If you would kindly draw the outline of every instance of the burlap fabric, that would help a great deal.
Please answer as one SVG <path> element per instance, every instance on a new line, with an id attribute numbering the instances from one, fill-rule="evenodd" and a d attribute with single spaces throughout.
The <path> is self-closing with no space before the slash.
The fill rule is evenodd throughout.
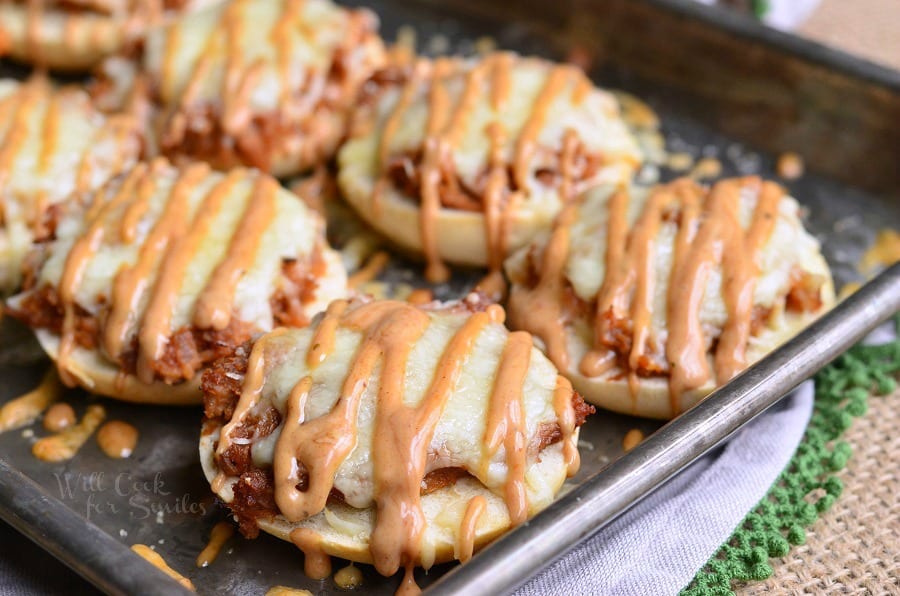
<path id="1" fill-rule="evenodd" d="M 808 530 L 806 544 L 792 548 L 786 557 L 771 560 L 775 573 L 769 580 L 745 585 L 736 590 L 740 596 L 763 594 L 854 594 L 867 595 L 900 594 L 900 389 L 889 396 L 869 398 L 869 412 L 854 422 L 843 438 L 853 446 L 853 456 L 839 476 L 844 482 L 844 492 L 829 511 L 825 512 Z"/>

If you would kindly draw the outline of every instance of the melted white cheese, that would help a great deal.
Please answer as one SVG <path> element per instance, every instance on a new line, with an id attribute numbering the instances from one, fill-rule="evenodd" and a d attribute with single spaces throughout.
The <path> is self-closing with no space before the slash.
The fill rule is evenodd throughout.
<path id="1" fill-rule="evenodd" d="M 806 269 L 808 263 L 817 263 L 820 247 L 818 241 L 805 230 L 801 222 L 798 203 L 791 197 L 785 196 L 778 205 L 778 215 L 772 232 L 758 253 L 759 276 L 755 285 L 753 302 L 755 306 L 771 307 L 784 296 L 791 283 L 791 273 L 795 268 Z M 588 191 L 578 209 L 571 228 L 571 246 L 564 273 L 578 297 L 590 303 L 595 299 L 605 275 L 605 259 L 608 209 L 607 201 L 612 191 L 608 186 Z M 666 302 L 677 226 L 676 222 L 663 222 L 653 242 L 653 308 L 651 328 L 655 338 L 664 339 L 666 327 Z M 701 305 L 700 316 L 701 323 L 711 329 L 720 329 L 727 320 L 727 312 L 722 293 L 722 267 L 712 267 Z M 739 214 L 741 226 L 745 229 L 749 227 L 758 196 L 750 187 L 744 187 L 741 194 Z M 649 197 L 648 188 L 634 188 L 631 192 L 628 215 L 629 226 L 633 226 Z M 542 248 L 546 240 L 542 239 L 539 244 Z"/>
<path id="2" fill-rule="evenodd" d="M 273 319 L 269 299 L 281 283 L 282 260 L 292 258 L 306 260 L 322 235 L 322 221 L 302 201 L 280 187 L 275 196 L 275 214 L 262 233 L 254 255 L 253 265 L 241 275 L 234 296 L 234 305 L 238 318 L 263 330 L 272 329 Z M 178 172 L 175 168 L 167 167 L 154 177 L 156 183 L 146 211 L 139 221 L 133 242 L 122 242 L 114 230 L 132 201 L 127 201 L 108 215 L 104 240 L 87 263 L 83 280 L 77 289 L 76 300 L 80 306 L 97 315 L 109 301 L 112 285 L 117 272 L 136 263 L 140 251 L 167 203 Z M 254 182 L 260 174 L 247 170 L 241 179 L 230 188 L 219 211 L 212 215 L 213 219 L 197 250 L 191 257 L 185 274 L 180 281 L 177 301 L 171 325 L 173 331 L 190 324 L 196 300 L 216 267 L 224 257 L 253 194 Z M 75 242 L 85 234 L 86 226 L 83 209 L 70 209 L 59 221 L 56 240 L 50 245 L 50 255 L 40 272 L 39 281 L 55 286 L 59 283 L 67 257 Z M 306 306 L 311 317 L 328 301 L 346 293 L 346 275 L 340 264 L 340 257 L 325 247 L 328 279 L 318 286 L 315 303 Z M 190 217 L 193 218 L 210 189 L 225 178 L 224 174 L 210 171 L 199 183 L 192 186 L 188 195 Z M 106 200 L 119 188 L 121 180 L 104 187 Z M 146 298 L 138 307 L 136 317 L 146 309 Z"/>
<path id="3" fill-rule="evenodd" d="M 575 130 L 588 154 L 601 154 L 605 161 L 597 180 L 619 180 L 641 161 L 641 154 L 633 137 L 622 119 L 615 97 L 602 90 L 593 87 L 580 102 L 575 102 L 576 78 L 571 77 L 548 106 L 546 116 L 535 139 L 537 149 L 528 164 L 527 195 L 526 209 L 559 209 L 558 188 L 541 184 L 535 174 L 560 152 L 566 130 Z M 544 60 L 515 57 L 509 72 L 509 90 L 506 102 L 499 111 L 493 108 L 491 76 L 487 74 L 466 117 L 460 140 L 449 152 L 461 181 L 471 188 L 479 187 L 477 181 L 488 168 L 491 142 L 487 128 L 493 122 L 500 123 L 508 136 L 501 153 L 508 164 L 513 162 L 519 137 L 530 118 L 539 95 L 544 88 L 554 65 Z M 375 179 L 380 176 L 379 149 L 385 125 L 400 101 L 403 89 L 389 86 L 379 97 L 373 112 L 374 122 L 362 128 L 366 133 L 350 140 L 342 151 L 342 159 L 352 159 L 355 167 Z M 433 81 L 426 78 L 426 83 L 420 84 L 411 103 L 404 110 L 399 125 L 388 145 L 388 155 L 415 154 L 423 149 L 430 109 L 429 96 Z M 457 109 L 466 85 L 467 74 L 478 64 L 474 61 L 460 62 L 450 75 L 439 80 L 447 94 L 452 111 Z"/>
<path id="4" fill-rule="evenodd" d="M 449 467 L 463 467 L 490 489 L 500 494 L 507 475 L 504 447 L 490 457 L 486 472 L 481 469 L 482 458 L 486 457 L 484 436 L 489 405 L 498 365 L 509 334 L 502 325 L 491 323 L 483 329 L 465 360 L 459 379 L 453 387 L 429 447 L 428 471 Z M 362 337 L 359 332 L 339 327 L 334 347 L 327 359 L 311 370 L 305 360 L 314 332 L 313 327 L 266 338 L 266 381 L 256 411 L 260 412 L 272 404 L 283 414 L 287 398 L 292 388 L 305 376 L 312 376 L 312 388 L 305 405 L 305 419 L 310 420 L 329 413 L 337 400 Z M 380 366 L 374 372 L 362 398 L 357 421 L 358 434 L 355 448 L 338 468 L 334 483 L 349 505 L 360 509 L 373 504 L 373 468 L 371 454 Z M 404 387 L 404 403 L 410 407 L 419 404 L 437 372 L 437 362 L 450 340 L 470 315 L 441 312 L 429 313 L 431 321 L 421 338 L 415 343 L 409 356 Z M 528 438 L 534 437 L 542 423 L 555 424 L 557 420 L 552 401 L 557 377 L 556 369 L 542 353 L 533 347 L 524 387 L 524 410 Z M 274 448 L 281 431 L 281 425 L 268 437 L 253 444 L 252 451 L 253 461 L 258 465 L 271 466 Z M 532 470 L 525 480 L 529 496 L 543 501 L 555 491 Z M 528 465 L 530 470 L 537 457 L 529 452 Z"/>
<path id="5" fill-rule="evenodd" d="M 255 68 L 258 76 L 248 102 L 255 112 L 278 110 L 282 91 L 286 88 L 294 93 L 304 89 L 304 96 L 312 106 L 323 94 L 320 82 L 306 87 L 312 77 L 324 77 L 331 67 L 335 51 L 343 41 L 349 22 L 348 12 L 326 0 L 236 0 L 221 3 L 183 18 L 167 27 L 154 30 L 147 35 L 144 67 L 156 82 L 162 101 L 173 106 L 181 99 L 201 60 L 208 60 L 194 100 L 202 103 L 220 101 L 230 52 L 234 52 L 244 66 L 239 78 L 243 79 L 250 67 Z M 286 12 L 291 3 L 297 6 L 298 16 L 284 25 L 288 47 L 288 79 L 284 81 L 279 68 L 278 41 L 271 35 L 276 24 L 287 19 Z M 230 10 L 239 24 L 239 33 L 235 39 L 225 41 L 222 18 Z"/>
<path id="6" fill-rule="evenodd" d="M 115 175 L 136 163 L 141 150 L 135 122 L 129 118 L 117 116 L 108 118 L 93 108 L 87 93 L 74 88 L 53 89 L 49 83 L 36 79 L 26 83 L 0 79 L 0 150 L 8 160 L 0 175 L 2 182 L 0 193 L 4 221 L 0 236 L 0 291 L 9 291 L 19 283 L 22 260 L 32 240 L 32 231 L 48 206 L 66 200 L 76 189 L 79 175 L 85 175 L 82 186 L 87 190 L 95 189 Z"/>

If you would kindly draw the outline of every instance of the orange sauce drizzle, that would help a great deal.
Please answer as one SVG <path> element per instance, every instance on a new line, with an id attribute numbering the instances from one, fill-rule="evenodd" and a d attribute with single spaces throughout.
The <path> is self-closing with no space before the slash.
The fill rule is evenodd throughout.
<path id="1" fill-rule="evenodd" d="M 422 305 L 430 303 L 434 300 L 434 294 L 430 289 L 424 288 L 416 288 L 412 290 L 406 298 L 407 302 L 414 305 Z"/>
<path id="2" fill-rule="evenodd" d="M 577 73 L 571 67 L 563 66 L 557 66 L 551 70 L 543 89 L 538 96 L 532 108 L 532 112 L 523 129 L 517 142 L 513 167 L 514 177 L 519 188 L 526 188 L 528 181 L 529 161 L 534 152 L 537 138 L 545 122 L 550 105 L 562 91 L 567 83 Z"/>
<path id="3" fill-rule="evenodd" d="M 712 378 L 721 385 L 746 367 L 746 349 L 750 334 L 755 284 L 759 274 L 755 259 L 773 231 L 779 203 L 785 195 L 781 186 L 752 177 L 721 181 L 707 191 L 685 178 L 653 190 L 633 227 L 626 224 L 630 198 L 626 190 L 615 191 L 607 202 L 605 273 L 594 307 L 594 346 L 579 363 L 579 371 L 588 376 L 599 376 L 616 364 L 615 354 L 603 341 L 613 333 L 614 316 L 630 321 L 631 348 L 627 356 L 631 391 L 636 395 L 640 382 L 635 370 L 659 340 L 651 334 L 653 284 L 664 283 L 654 279 L 655 243 L 661 224 L 677 209 L 679 225 L 675 240 L 671 276 L 668 283 L 666 303 L 668 330 L 664 351 L 670 364 L 670 394 L 672 413 L 680 411 L 680 395 L 703 385 Z M 540 263 L 538 281 L 534 288 L 524 288 L 510 296 L 510 315 L 518 326 L 532 330 L 545 341 L 550 359 L 563 370 L 568 369 L 565 322 L 561 306 L 569 248 L 568 238 L 576 207 L 575 203 L 558 217 Z M 714 351 L 714 371 L 710 366 L 707 354 L 709 341 L 700 322 L 700 310 L 710 271 L 719 264 L 730 273 L 723 281 L 722 291 L 728 317 Z M 739 220 L 740 193 L 748 188 L 756 191 L 758 197 L 748 229 L 744 231 Z"/>
<path id="4" fill-rule="evenodd" d="M 275 197 L 280 187 L 274 179 L 262 176 L 257 179 L 253 194 L 246 205 L 244 213 L 232 238 L 223 261 L 216 268 L 196 303 L 194 321 L 200 327 L 210 327 L 216 329 L 224 329 L 230 322 L 232 305 L 236 288 L 241 277 L 252 265 L 265 231 L 270 225 L 275 217 L 276 207 Z"/>
<path id="5" fill-rule="evenodd" d="M 310 26 L 304 13 L 305 2 L 301 0 L 279 0 L 279 15 L 267 33 L 265 43 L 272 45 L 274 58 L 259 57 L 249 63 L 245 58 L 246 28 L 257 26 L 248 21 L 248 0 L 234 0 L 222 9 L 218 21 L 204 43 L 183 84 L 183 92 L 173 88 L 178 82 L 175 76 L 181 37 L 189 32 L 184 24 L 167 28 L 164 54 L 159 74 L 162 97 L 173 109 L 169 115 L 165 135 L 167 142 L 177 146 L 185 134 L 193 104 L 200 101 L 204 83 L 209 80 L 210 72 L 217 67 L 217 60 L 224 54 L 223 74 L 214 105 L 222 132 L 234 138 L 240 138 L 254 116 L 252 97 L 271 62 L 278 78 L 278 102 L 277 115 L 281 121 L 294 122 L 307 113 L 313 115 L 316 104 L 329 94 L 353 97 L 352 86 L 360 82 L 357 76 L 345 76 L 337 89 L 329 90 L 328 68 L 307 68 L 299 74 L 296 47 L 298 36 L 306 37 L 309 43 L 323 43 L 322 36 Z M 362 31 L 364 36 L 369 24 L 364 14 L 350 10 L 344 10 L 344 28 L 347 35 L 335 50 L 361 51 L 357 45 Z M 296 151 L 298 143 L 310 142 L 323 135 L 322 127 L 309 127 L 302 136 L 276 140 L 277 146 L 256 148 L 276 157 L 287 151 Z"/>
<path id="6" fill-rule="evenodd" d="M 523 389 L 533 347 L 531 335 L 524 332 L 514 332 L 510 334 L 497 374 L 486 425 L 484 444 L 489 457 L 495 454 L 502 445 L 505 449 L 508 469 L 505 490 L 505 497 L 512 524 L 517 525 L 525 521 L 528 514 L 528 503 L 525 483 L 527 439 L 526 435 L 523 396 Z"/>
<path id="7" fill-rule="evenodd" d="M 112 420 L 103 424 L 97 432 L 97 442 L 104 454 L 113 459 L 122 459 L 130 457 L 137 445 L 139 434 L 138 430 L 132 425 L 122 421 Z"/>
<path id="8" fill-rule="evenodd" d="M 896 262 L 900 261 L 900 232 L 889 229 L 884 229 L 879 232 L 874 243 L 866 252 L 861 260 L 858 268 L 861 272 L 866 273 L 871 272 L 879 266 L 889 266 Z"/>
<path id="9" fill-rule="evenodd" d="M 195 561 L 198 568 L 205 568 L 215 561 L 224 545 L 234 534 L 234 525 L 226 521 L 218 522 L 212 529 L 207 545 L 200 553 Z"/>
<path id="10" fill-rule="evenodd" d="M 442 174 L 454 169 L 452 151 L 461 142 L 480 95 L 489 87 L 490 106 L 498 117 L 505 108 L 511 90 L 511 72 L 516 58 L 508 52 L 489 55 L 465 74 L 465 85 L 453 107 L 446 82 L 458 65 L 449 59 L 438 59 L 432 67 L 418 63 L 384 124 L 378 151 L 380 167 L 383 172 L 390 156 L 391 143 L 405 115 L 421 86 L 428 85 L 428 115 L 420 173 L 420 235 L 426 262 L 426 278 L 433 282 L 445 282 L 450 273 L 439 256 L 436 221 L 442 208 L 440 195 Z M 510 192 L 505 151 L 509 135 L 499 120 L 493 120 L 484 128 L 490 142 L 488 177 L 483 198 L 483 210 L 489 270 L 493 272 L 499 271 L 506 252 L 506 238 L 523 191 Z M 551 104 L 570 87 L 580 94 L 578 82 L 586 77 L 570 66 L 560 65 L 551 69 L 515 142 L 512 173 L 517 189 L 528 188 L 529 165 L 536 149 L 537 139 L 545 123 Z M 577 135 L 573 130 L 564 141 L 561 167 L 564 179 L 561 192 L 565 201 L 570 191 L 571 166 L 577 145 Z M 377 213 L 381 193 L 390 182 L 385 173 L 375 184 L 372 199 L 373 210 Z"/>
<path id="11" fill-rule="evenodd" d="M 360 569 L 355 566 L 351 562 L 351 564 L 338 570 L 334 575 L 334 580 L 337 586 L 344 590 L 351 590 L 360 587 L 363 583 L 363 575 Z"/>
<path id="12" fill-rule="evenodd" d="M 477 495 L 470 500 L 467 504 L 459 532 L 457 544 L 458 558 L 460 562 L 464 563 L 472 558 L 474 550 L 477 525 L 479 520 L 486 510 L 487 504 L 485 497 L 481 495 Z"/>
<path id="13" fill-rule="evenodd" d="M 292 389 L 286 403 L 283 426 L 275 447 L 273 466 L 275 501 L 282 516 L 295 523 L 323 511 L 339 467 L 356 445 L 359 404 L 377 369 L 377 377 L 372 455 L 376 516 L 369 547 L 375 567 L 382 575 L 392 575 L 401 567 L 405 569 L 404 590 L 417 590 L 412 576 L 426 522 L 420 499 L 420 486 L 427 472 L 430 444 L 446 404 L 478 337 L 488 325 L 503 323 L 504 311 L 497 304 L 469 316 L 449 341 L 439 359 L 434 377 L 418 405 L 409 407 L 404 401 L 408 356 L 431 322 L 428 312 L 399 301 L 374 301 L 349 309 L 347 301 L 337 301 L 330 306 L 312 338 L 305 359 L 312 366 L 322 363 L 332 351 L 338 327 L 354 330 L 362 335 L 336 403 L 328 413 L 307 421 L 304 413 L 313 378 L 305 375 Z M 491 394 L 481 467 L 486 467 L 502 446 L 508 472 L 504 492 L 512 523 L 522 523 L 528 516 L 528 499 L 525 484 L 527 445 L 523 392 L 533 347 L 531 335 L 524 332 L 511 333 L 500 360 Z M 254 344 L 242 393 L 231 422 L 223 426 L 217 450 L 221 454 L 230 447 L 232 431 L 257 404 L 265 381 L 267 344 L 278 338 L 277 329 Z M 577 452 L 571 453 L 575 428 L 571 384 L 559 379 L 553 400 L 565 444 L 564 451 L 572 473 L 577 465 Z M 327 576 L 319 534 L 301 527 L 291 532 L 291 540 L 305 553 L 307 573 L 314 578 Z M 475 527 L 481 506 L 476 502 L 461 533 L 465 544 Z M 221 489 L 226 479 L 220 471 L 213 488 Z M 298 491 L 302 473 L 304 487 Z"/>
<path id="14" fill-rule="evenodd" d="M 153 379 L 152 362 L 160 357 L 172 331 L 171 324 L 180 285 L 186 270 L 197 251 L 213 220 L 212 213 L 201 206 L 187 230 L 188 221 L 172 222 L 167 250 L 159 267 L 159 273 L 150 296 L 138 334 L 139 353 L 136 366 L 138 378 L 145 383 L 151 383 Z M 202 164 L 191 164 L 173 185 L 168 202 L 175 203 L 186 200 L 192 190 L 209 172 L 209 166 Z M 207 201 L 220 198 L 212 194 L 207 196 Z"/>
<path id="15" fill-rule="evenodd" d="M 98 249 L 105 237 L 107 220 L 118 207 L 130 199 L 135 187 L 146 173 L 148 167 L 144 164 L 138 164 L 123 182 L 116 194 L 106 201 L 104 197 L 97 197 L 86 213 L 85 220 L 88 224 L 87 229 L 72 247 L 66 259 L 59 284 L 59 295 L 64 308 L 64 318 L 57 358 L 57 367 L 62 381 L 72 387 L 76 382 L 68 370 L 68 359 L 75 346 L 74 338 L 75 328 L 75 294 L 90 260 Z"/>
<path id="16" fill-rule="evenodd" d="M 274 586 L 265 592 L 265 596 L 313 596 L 311 592 L 304 589 L 294 588 L 283 586 Z"/>
<path id="17" fill-rule="evenodd" d="M 306 575 L 312 579 L 320 580 L 328 577 L 331 573 L 332 567 L 330 557 L 324 551 L 321 546 L 321 536 L 316 532 L 307 528 L 298 528 L 291 531 L 289 536 L 291 540 L 304 554 L 304 571 Z"/>
<path id="18" fill-rule="evenodd" d="M 378 251 L 371 255 L 365 265 L 348 277 L 348 286 L 352 288 L 357 288 L 363 284 L 376 278 L 384 269 L 390 261 L 390 254 L 384 251 Z"/>
<path id="19" fill-rule="evenodd" d="M 195 591 L 195 587 L 190 580 L 169 566 L 162 556 L 147 546 L 142 544 L 134 544 L 130 549 L 164 573 L 179 583 L 188 590 Z"/>
<path id="20" fill-rule="evenodd" d="M 192 262 L 226 200 L 237 184 L 251 176 L 254 181 L 252 194 L 247 200 L 244 213 L 221 259 L 200 292 L 191 316 L 198 327 L 220 329 L 228 326 L 232 313 L 231 306 L 240 277 L 251 267 L 263 235 L 275 219 L 277 182 L 267 176 L 240 169 L 233 170 L 208 189 L 191 216 L 191 196 L 211 170 L 206 164 L 193 164 L 178 171 L 161 213 L 140 248 L 134 264 L 122 268 L 114 278 L 108 313 L 101 330 L 102 348 L 116 360 L 130 347 L 130 337 L 138 336 L 137 377 L 148 384 L 154 380 L 152 363 L 161 356 L 173 331 L 171 323 L 185 272 Z M 68 358 L 74 347 L 75 296 L 89 262 L 104 241 L 133 241 L 139 221 L 146 212 L 167 164 L 161 159 L 149 164 L 139 164 L 127 177 L 112 197 L 98 197 L 86 213 L 87 229 L 75 243 L 67 258 L 58 288 L 65 312 L 58 362 L 61 377 L 70 385 L 74 382 L 68 375 Z M 118 220 L 115 216 L 123 206 L 125 212 Z"/>
<path id="21" fill-rule="evenodd" d="M 12 430 L 31 424 L 54 402 L 58 400 L 63 391 L 63 387 L 55 370 L 50 369 L 43 377 L 40 383 L 36 388 L 21 396 L 11 400 L 3 405 L 0 409 L 0 432 Z"/>
<path id="22" fill-rule="evenodd" d="M 57 434 L 40 439 L 32 447 L 32 452 L 35 457 L 46 462 L 61 462 L 73 458 L 106 417 L 105 409 L 101 406 L 95 404 L 88 407 L 81 421 Z"/>
<path id="23" fill-rule="evenodd" d="M 580 456 L 577 445 L 576 424 L 575 413 L 571 406 L 571 397 L 574 391 L 570 381 L 559 375 L 553 397 L 553 405 L 558 421 L 562 435 L 563 455 L 569 477 L 573 476 L 578 470 L 580 466 Z"/>
<path id="24" fill-rule="evenodd" d="M 565 263 L 568 256 L 570 243 L 570 227 L 576 214 L 576 206 L 574 203 L 565 207 L 558 216 L 551 236 L 541 258 L 540 270 L 542 274 L 536 286 L 532 289 L 522 288 L 510 295 L 508 309 L 513 320 L 523 321 L 528 320 L 532 332 L 544 341 L 548 357 L 562 370 L 567 370 L 569 357 L 565 342 L 563 314 L 561 301 L 565 280 Z"/>
<path id="25" fill-rule="evenodd" d="M 629 452 L 642 442 L 644 438 L 643 432 L 639 429 L 634 428 L 628 431 L 623 438 L 622 447 L 625 452 Z"/>
<path id="26" fill-rule="evenodd" d="M 42 173 L 46 173 L 50 165 L 56 149 L 60 115 L 60 97 L 54 96 L 48 102 L 48 107 L 44 117 L 44 123 L 41 135 L 41 148 L 38 159 L 38 171 Z"/>
<path id="27" fill-rule="evenodd" d="M 56 433 L 66 429 L 76 422 L 76 417 L 73 407 L 67 403 L 61 402 L 54 404 L 47 409 L 44 415 L 43 424 L 44 428 L 50 432 Z"/>
<path id="28" fill-rule="evenodd" d="M 18 93 L 7 99 L 3 103 L 5 118 L 8 104 L 12 103 L 12 112 L 7 129 L 0 144 L 0 184 L 5 183 L 9 176 L 15 159 L 29 135 L 28 123 L 29 111 L 37 107 L 39 94 L 48 92 L 49 84 L 43 76 L 37 76 L 24 84 Z"/>
<path id="29" fill-rule="evenodd" d="M 26 17 L 24 42 L 30 60 L 39 67 L 43 67 L 45 59 L 43 44 L 46 44 L 42 30 L 46 21 L 50 21 L 52 27 L 54 18 L 64 18 L 62 39 L 65 47 L 75 49 L 80 42 L 76 22 L 80 19 L 94 20 L 98 16 L 89 7 L 71 12 L 68 8 L 55 10 L 64 11 L 62 15 L 47 15 L 46 0 L 26 0 Z M 137 34 L 139 25 L 149 26 L 159 24 L 164 13 L 163 0 L 143 0 L 127 3 L 127 13 L 121 23 L 109 23 L 108 28 L 120 28 L 126 39 L 131 39 Z M 99 46 L 100 26 L 92 30 L 93 36 L 90 40 L 93 46 Z"/>

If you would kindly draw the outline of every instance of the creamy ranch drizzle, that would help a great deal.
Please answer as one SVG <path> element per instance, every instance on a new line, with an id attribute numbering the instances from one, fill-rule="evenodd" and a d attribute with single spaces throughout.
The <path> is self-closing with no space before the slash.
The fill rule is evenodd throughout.
<path id="1" fill-rule="evenodd" d="M 668 283 L 667 298 L 668 335 L 664 351 L 671 365 L 670 394 L 672 411 L 678 413 L 681 393 L 700 387 L 711 378 L 721 385 L 746 367 L 746 349 L 750 333 L 754 290 L 759 274 L 755 259 L 772 232 L 784 191 L 779 185 L 752 177 L 721 181 L 707 191 L 685 178 L 653 190 L 635 224 L 629 229 L 627 219 L 630 197 L 626 190 L 615 191 L 607 202 L 605 276 L 596 298 L 594 317 L 594 347 L 577 365 L 585 376 L 598 376 L 615 365 L 615 354 L 601 342 L 611 333 L 609 312 L 631 321 L 632 350 L 628 355 L 630 389 L 635 395 L 640 381 L 635 371 L 654 340 L 650 335 L 654 283 Z M 559 215 L 540 261 L 538 282 L 534 288 L 521 288 L 510 297 L 510 312 L 518 322 L 528 321 L 527 326 L 546 342 L 549 358 L 563 370 L 570 368 L 562 303 L 570 230 L 578 205 L 573 203 Z M 730 273 L 723 280 L 722 292 L 728 316 L 714 353 L 714 372 L 707 361 L 707 337 L 698 317 L 710 270 L 720 265 Z M 671 280 L 654 280 L 655 241 L 668 213 L 677 208 L 681 220 L 675 240 Z M 753 189 L 758 196 L 749 228 L 745 231 L 739 222 L 740 192 Z"/>
<path id="2" fill-rule="evenodd" d="M 485 88 L 490 88 L 490 106 L 497 116 L 504 111 L 511 90 L 511 71 L 515 66 L 516 57 L 509 53 L 497 53 L 486 57 L 466 73 L 464 88 L 455 105 L 451 104 L 447 83 L 458 64 L 448 59 L 437 59 L 431 67 L 421 61 L 415 65 L 384 125 L 379 145 L 380 178 L 373 189 L 372 204 L 376 211 L 384 188 L 389 183 L 385 167 L 390 155 L 391 142 L 422 84 L 427 85 L 428 118 L 420 174 L 421 185 L 420 230 L 424 254 L 427 262 L 426 277 L 433 282 L 445 281 L 450 273 L 439 257 L 436 222 L 441 210 L 440 185 L 442 172 L 454 169 L 452 152 L 460 144 L 476 105 Z M 516 214 L 515 205 L 522 200 L 528 182 L 531 160 L 552 103 L 568 89 L 577 90 L 576 105 L 584 99 L 583 87 L 591 87 L 582 73 L 567 64 L 550 67 L 544 86 L 536 98 L 517 138 L 511 139 L 500 120 L 491 121 L 484 130 L 490 144 L 488 178 L 483 200 L 483 207 L 489 270 L 499 272 L 506 250 L 505 245 L 511 224 Z M 561 159 L 561 171 L 565 180 L 574 160 L 573 142 L 578 143 L 577 133 L 566 132 Z M 517 191 L 510 193 L 505 150 L 511 140 L 514 144 L 512 172 Z M 564 201 L 570 200 L 571 185 L 564 182 L 560 189 Z"/>
<path id="3" fill-rule="evenodd" d="M 297 522 L 324 510 L 338 468 L 356 444 L 357 416 L 363 395 L 379 364 L 372 455 L 376 518 L 369 546 L 375 568 L 383 575 L 393 575 L 401 566 L 406 570 L 402 590 L 416 590 L 412 575 L 426 523 L 420 500 L 421 483 L 426 474 L 428 448 L 445 406 L 480 333 L 490 324 L 503 323 L 505 314 L 498 304 L 471 315 L 455 333 L 440 356 L 432 382 L 417 407 L 404 404 L 404 384 L 409 353 L 431 322 L 428 312 L 401 301 L 375 301 L 349 309 L 346 301 L 332 302 L 316 330 L 305 357 L 312 368 L 326 360 L 334 348 L 335 334 L 340 326 L 363 334 L 337 400 L 330 413 L 305 421 L 304 409 L 313 381 L 306 375 L 296 384 L 288 397 L 282 430 L 275 447 L 273 465 L 276 505 L 288 521 Z M 485 468 L 502 445 L 508 472 L 504 497 L 514 525 L 523 522 L 528 516 L 528 499 L 524 484 L 528 438 L 525 425 L 523 387 L 533 348 L 532 337 L 524 331 L 510 334 L 498 366 L 490 401 L 481 466 Z M 224 453 L 230 445 L 230 434 L 258 402 L 265 380 L 265 346 L 285 332 L 278 329 L 255 342 L 240 398 L 231 422 L 223 426 L 217 452 Z M 559 376 L 554 401 L 570 473 L 578 467 L 571 385 Z M 290 538 L 306 555 L 307 573 L 313 577 L 327 576 L 320 536 L 312 530 L 301 528 L 292 531 Z M 464 545 L 469 543 L 479 512 L 472 510 L 460 531 Z M 227 479 L 221 471 L 213 483 L 214 490 L 221 490 Z M 301 471 L 307 475 L 303 492 L 296 489 Z"/>
<path id="4" fill-rule="evenodd" d="M 194 307 L 194 324 L 202 328 L 222 329 L 228 326 L 232 313 L 231 306 L 238 281 L 251 266 L 263 234 L 275 220 L 277 183 L 267 176 L 240 169 L 232 171 L 215 184 L 202 199 L 194 215 L 190 218 L 189 197 L 211 170 L 204 164 L 194 164 L 179 171 L 159 218 L 141 246 L 135 264 L 119 271 L 113 282 L 108 316 L 102 329 L 103 348 L 116 360 L 128 347 L 129 339 L 136 334 L 138 340 L 137 377 L 148 384 L 154 380 L 152 362 L 161 356 L 174 330 L 171 322 L 184 276 L 227 197 L 236 184 L 249 178 L 254 181 L 252 194 L 246 202 L 245 213 L 233 234 L 223 257 L 201 291 Z M 68 360 L 74 345 L 75 297 L 85 269 L 102 243 L 133 240 L 137 223 L 156 190 L 156 181 L 167 167 L 165 160 L 157 160 L 150 164 L 139 164 L 122 183 L 117 193 L 107 200 L 97 199 L 86 215 L 87 229 L 73 246 L 67 258 L 58 288 L 65 314 L 57 363 L 61 378 L 71 385 Z M 130 202 L 121 221 L 110 221 L 122 204 Z M 142 314 L 139 307 L 145 300 L 147 305 Z"/>

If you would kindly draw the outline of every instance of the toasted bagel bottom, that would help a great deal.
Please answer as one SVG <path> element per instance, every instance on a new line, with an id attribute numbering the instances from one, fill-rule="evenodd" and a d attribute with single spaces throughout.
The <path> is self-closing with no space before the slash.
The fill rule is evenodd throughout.
<path id="1" fill-rule="evenodd" d="M 200 380 L 199 374 L 189 381 L 171 385 L 158 381 L 148 384 L 142 382 L 135 375 L 123 374 L 96 350 L 90 350 L 77 346 L 72 352 L 67 363 L 67 370 L 82 388 L 92 393 L 128 402 L 161 405 L 196 405 L 201 403 L 202 397 L 199 387 Z M 45 329 L 37 329 L 35 334 L 44 351 L 56 362 L 58 357 L 60 340 L 59 336 Z"/>
<path id="2" fill-rule="evenodd" d="M 479 495 L 487 501 L 487 507 L 476 523 L 474 537 L 474 549 L 478 549 L 509 529 L 511 525 L 505 501 L 474 478 L 465 477 L 448 486 L 422 496 L 421 503 L 426 521 L 419 558 L 414 564 L 428 569 L 434 564 L 459 559 L 459 530 L 469 501 Z M 374 507 L 358 509 L 342 503 L 329 503 L 323 512 L 300 522 L 290 522 L 282 516 L 258 520 L 259 529 L 290 542 L 290 533 L 297 528 L 306 528 L 315 531 L 321 538 L 320 548 L 327 554 L 360 563 L 372 564 L 369 541 L 374 525 L 376 513 Z M 530 466 L 526 475 L 526 483 L 533 494 L 528 516 L 532 516 L 549 505 L 566 479 L 566 467 L 563 461 L 562 444 L 557 443 L 542 450 L 539 461 Z M 219 438 L 220 428 L 216 428 L 200 437 L 200 459 L 206 477 L 211 482 L 218 472 L 214 457 L 214 447 Z M 227 504 L 233 500 L 232 485 L 239 479 L 231 478 L 217 495 Z"/>

